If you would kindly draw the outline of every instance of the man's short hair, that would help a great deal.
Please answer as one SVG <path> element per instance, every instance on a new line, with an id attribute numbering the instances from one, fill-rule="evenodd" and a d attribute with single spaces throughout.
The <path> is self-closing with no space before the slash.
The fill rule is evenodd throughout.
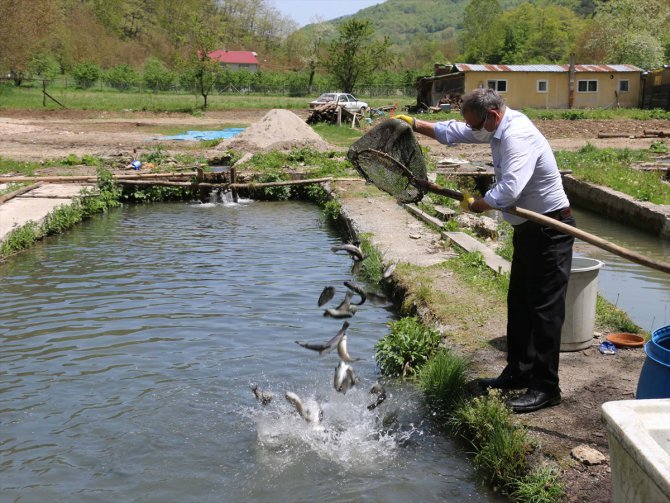
<path id="1" fill-rule="evenodd" d="M 478 88 L 462 96 L 461 112 L 470 111 L 479 116 L 484 116 L 488 110 L 500 110 L 505 107 L 505 103 L 502 97 L 494 89 L 486 88 Z"/>

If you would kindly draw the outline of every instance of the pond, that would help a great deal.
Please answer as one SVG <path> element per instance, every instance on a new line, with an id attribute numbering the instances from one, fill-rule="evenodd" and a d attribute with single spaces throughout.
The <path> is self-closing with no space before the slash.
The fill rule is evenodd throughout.
<path id="1" fill-rule="evenodd" d="M 451 441 L 425 408 L 420 395 L 412 386 L 384 381 L 389 398 L 374 411 L 366 408 L 375 398 L 367 391 L 379 377 L 373 358 L 375 342 L 386 333 L 393 313 L 365 303 L 351 320 L 347 335 L 357 380 L 356 386 L 344 395 L 332 389 L 337 352 L 321 356 L 298 345 L 293 341 L 327 342 L 342 327 L 342 320 L 324 317 L 316 302 L 325 285 L 336 286 L 335 304 L 344 293 L 343 281 L 351 279 L 351 259 L 329 249 L 343 240 L 321 221 L 318 209 L 309 203 L 244 201 L 240 204 L 171 204 L 128 206 L 87 222 L 66 233 L 46 241 L 0 265 L 0 295 L 2 475 L 0 482 L 4 501 L 313 501 L 501 501 L 478 483 L 462 446 Z M 312 428 L 283 397 L 286 390 L 319 403 L 324 411 L 323 430 Z M 267 406 L 257 403 L 249 387 L 254 383 L 275 396 Z"/>

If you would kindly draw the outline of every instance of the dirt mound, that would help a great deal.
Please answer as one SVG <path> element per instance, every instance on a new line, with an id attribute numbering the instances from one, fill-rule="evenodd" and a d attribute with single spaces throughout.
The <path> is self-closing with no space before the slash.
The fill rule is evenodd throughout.
<path id="1" fill-rule="evenodd" d="M 332 150 L 331 146 L 320 137 L 305 121 L 289 110 L 277 109 L 272 109 L 260 120 L 232 139 L 222 141 L 215 150 L 225 150 L 232 149 L 251 153 L 274 150 L 290 150 L 295 148 L 308 147 L 319 151 Z"/>

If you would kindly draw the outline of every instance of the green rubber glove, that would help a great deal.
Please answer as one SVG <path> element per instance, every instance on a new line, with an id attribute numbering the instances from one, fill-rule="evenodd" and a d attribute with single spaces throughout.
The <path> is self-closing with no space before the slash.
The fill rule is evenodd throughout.
<path id="1" fill-rule="evenodd" d="M 462 191 L 463 196 L 463 200 L 461 200 L 459 204 L 462 210 L 465 211 L 472 211 L 469 205 L 473 203 L 475 199 L 466 191 Z"/>
<path id="2" fill-rule="evenodd" d="M 393 118 L 404 121 L 411 126 L 414 131 L 415 129 L 415 118 L 405 115 L 397 115 Z"/>

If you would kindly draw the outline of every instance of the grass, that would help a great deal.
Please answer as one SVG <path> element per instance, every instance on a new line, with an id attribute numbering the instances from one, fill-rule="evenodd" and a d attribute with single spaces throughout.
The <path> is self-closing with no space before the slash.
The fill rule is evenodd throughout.
<path id="1" fill-rule="evenodd" d="M 381 282 L 384 270 L 384 266 L 383 257 L 372 243 L 370 234 L 361 234 L 359 238 L 361 242 L 360 247 L 365 257 L 363 261 L 360 273 L 366 282 L 377 284 Z"/>
<path id="2" fill-rule="evenodd" d="M 647 201 L 655 204 L 666 205 L 670 204 L 670 186 L 661 183 L 663 175 L 661 171 L 649 172 L 639 171 L 631 167 L 633 163 L 646 161 L 650 159 L 650 152 L 646 150 L 612 149 L 599 149 L 591 145 L 587 145 L 576 152 L 559 151 L 555 153 L 557 161 L 561 169 L 571 169 L 575 178 L 611 188 L 629 195 L 641 201 Z"/>
<path id="3" fill-rule="evenodd" d="M 532 120 L 554 120 L 558 119 L 567 120 L 620 120 L 624 119 L 647 120 L 655 119 L 670 120 L 670 112 L 659 109 L 640 109 L 630 108 L 608 109 L 536 109 L 524 108 L 522 112 Z"/>
<path id="4" fill-rule="evenodd" d="M 617 333 L 621 332 L 634 333 L 640 333 L 644 332 L 641 328 L 634 323 L 625 312 L 609 302 L 599 295 L 597 295 L 596 302 L 596 324 L 600 329 Z"/>
<path id="5" fill-rule="evenodd" d="M 441 336 L 434 330 L 421 324 L 416 317 L 406 317 L 397 321 L 389 323 L 390 332 L 379 340 L 375 346 L 375 352 L 374 357 L 382 373 L 389 376 L 404 376 L 412 375 L 433 356 L 437 349 Z"/>
<path id="6" fill-rule="evenodd" d="M 530 473 L 514 481 L 510 493 L 510 495 L 514 501 L 521 501 L 531 503 L 554 503 L 561 500 L 565 496 L 565 492 L 558 479 L 559 475 L 557 471 L 548 467 L 538 467 Z"/>
<path id="7" fill-rule="evenodd" d="M 509 285 L 509 274 L 497 274 L 488 268 L 484 260 L 483 255 L 479 252 L 464 252 L 454 258 L 450 259 L 446 262 L 446 267 L 453 270 L 462 280 L 473 286 L 478 290 L 487 293 L 496 295 L 499 300 L 504 301 Z"/>
<path id="8" fill-rule="evenodd" d="M 469 362 L 466 358 L 455 355 L 452 351 L 446 348 L 441 348 L 428 362 L 418 370 L 418 385 L 434 409 L 441 410 L 448 410 L 463 399 L 467 380 L 467 371 L 469 367 Z"/>
<path id="9" fill-rule="evenodd" d="M 352 128 L 345 125 L 340 126 L 323 123 L 318 123 L 311 126 L 313 130 L 321 136 L 324 140 L 333 145 L 344 147 L 348 147 L 361 137 L 364 131 L 359 128 Z"/>

